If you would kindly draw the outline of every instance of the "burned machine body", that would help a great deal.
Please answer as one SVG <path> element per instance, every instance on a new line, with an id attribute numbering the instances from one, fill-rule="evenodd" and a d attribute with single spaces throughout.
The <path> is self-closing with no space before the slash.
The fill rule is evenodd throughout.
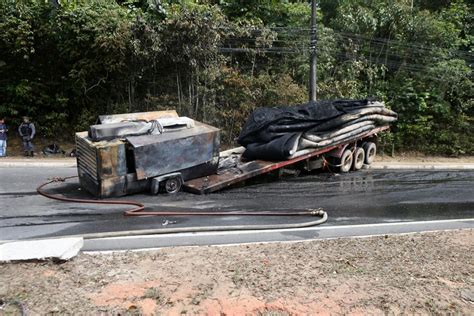
<path id="1" fill-rule="evenodd" d="M 216 173 L 219 160 L 220 130 L 214 127 L 183 117 L 179 117 L 175 111 L 157 111 L 153 112 L 122 114 L 99 117 L 98 124 L 90 127 L 89 131 L 76 133 L 77 163 L 80 185 L 95 196 L 103 198 L 131 194 L 149 190 L 155 194 L 161 191 L 172 193 L 179 191 L 183 183 L 188 180 L 205 176 Z"/>

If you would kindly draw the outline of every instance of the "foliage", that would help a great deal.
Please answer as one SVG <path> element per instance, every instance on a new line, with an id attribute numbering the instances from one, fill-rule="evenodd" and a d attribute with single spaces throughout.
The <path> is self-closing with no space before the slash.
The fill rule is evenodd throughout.
<path id="1" fill-rule="evenodd" d="M 231 144 L 251 111 L 256 107 L 300 103 L 306 101 L 309 64 L 309 21 L 311 9 L 307 1 L 287 0 L 240 1 L 234 0 L 160 0 L 26 1 L 0 0 L 0 115 L 6 116 L 12 125 L 18 124 L 21 115 L 31 115 L 37 124 L 40 135 L 71 137 L 75 130 L 87 128 L 99 114 L 174 108 L 180 113 L 222 127 L 224 143 Z M 387 146 L 400 150 L 413 150 L 454 155 L 474 153 L 474 112 L 472 66 L 473 8 L 465 1 L 349 0 L 320 0 L 318 15 L 318 99 L 374 97 L 386 101 L 400 116 L 391 133 L 384 136 L 383 141 Z"/>

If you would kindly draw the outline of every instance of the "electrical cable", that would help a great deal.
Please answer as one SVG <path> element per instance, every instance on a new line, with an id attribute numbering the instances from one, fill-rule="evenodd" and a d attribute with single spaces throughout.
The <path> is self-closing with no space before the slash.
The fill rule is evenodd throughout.
<path id="1" fill-rule="evenodd" d="M 398 40 L 383 38 L 371 37 L 353 33 L 334 31 L 335 39 L 337 41 L 353 40 L 358 42 L 369 43 L 371 47 L 378 47 L 386 50 L 388 49 L 393 50 L 390 46 L 411 51 L 412 52 L 419 52 L 420 54 L 424 54 L 433 52 L 444 51 L 450 54 L 453 54 L 465 59 L 472 59 L 473 55 L 472 53 L 462 50 L 444 47 L 431 46 L 416 44 L 412 42 L 406 42 Z M 282 39 L 282 33 L 277 33 L 277 37 L 269 40 L 273 43 L 276 42 L 303 44 L 309 44 L 305 33 L 300 36 L 291 36 L 290 39 Z M 242 42 L 246 42 L 251 43 L 257 41 L 258 37 L 242 37 L 226 38 L 225 41 Z"/>
<path id="2" fill-rule="evenodd" d="M 429 46 L 420 44 L 413 42 L 407 42 L 400 40 L 370 36 L 354 33 L 332 30 L 332 33 L 337 36 L 348 39 L 363 40 L 373 42 L 377 42 L 381 45 L 394 45 L 400 47 L 410 48 L 410 50 L 417 50 L 421 52 L 426 51 L 431 51 L 435 50 L 444 49 L 457 54 L 472 57 L 473 55 L 472 53 L 464 50 L 454 49 L 445 47 L 445 48 L 434 46 Z M 309 35 L 310 29 L 308 28 L 279 27 L 278 27 L 268 29 L 280 29 L 290 31 L 304 31 L 301 35 L 297 36 L 291 35 L 292 41 L 297 42 L 309 42 L 307 35 Z M 237 37 L 236 39 L 247 39 L 252 40 L 257 38 L 249 37 Z M 261 31 L 267 29 L 261 28 L 250 28 L 253 30 Z M 280 32 L 276 32 L 278 36 L 285 34 Z M 278 40 L 273 41 L 286 41 L 276 39 Z"/>

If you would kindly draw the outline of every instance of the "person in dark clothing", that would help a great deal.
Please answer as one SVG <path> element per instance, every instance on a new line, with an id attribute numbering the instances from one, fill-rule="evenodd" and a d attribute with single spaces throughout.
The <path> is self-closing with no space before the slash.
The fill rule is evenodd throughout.
<path id="1" fill-rule="evenodd" d="M 8 127 L 6 126 L 4 118 L 0 118 L 0 157 L 5 157 L 6 155 L 7 141 L 7 137 Z"/>
<path id="2" fill-rule="evenodd" d="M 23 116 L 23 122 L 19 127 L 18 131 L 20 136 L 22 139 L 23 147 L 25 155 L 26 156 L 34 156 L 34 148 L 32 142 L 36 133 L 35 127 L 33 123 L 30 122 L 29 118 L 25 116 L 24 118 Z"/>

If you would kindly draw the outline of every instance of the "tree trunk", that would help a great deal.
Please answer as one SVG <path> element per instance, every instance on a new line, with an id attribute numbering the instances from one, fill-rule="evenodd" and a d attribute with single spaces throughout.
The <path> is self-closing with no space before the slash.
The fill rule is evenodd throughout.
<path id="1" fill-rule="evenodd" d="M 195 118 L 198 118 L 199 104 L 199 74 L 196 75 L 195 88 L 195 114 Z"/>
<path id="2" fill-rule="evenodd" d="M 192 73 L 191 71 L 190 78 L 188 84 L 188 90 L 189 104 L 189 108 L 187 112 L 189 114 L 193 113 L 192 112 L 193 107 L 192 102 Z"/>
<path id="3" fill-rule="evenodd" d="M 180 84 L 180 80 L 178 70 L 176 73 L 177 94 L 178 100 L 178 113 L 181 109 L 181 97 Z"/>
<path id="4" fill-rule="evenodd" d="M 256 53 L 253 54 L 252 64 L 251 73 L 251 77 L 254 77 L 254 72 L 256 61 Z"/>
<path id="5" fill-rule="evenodd" d="M 207 81 L 205 81 L 204 85 L 204 89 L 202 98 L 203 100 L 202 105 L 203 117 L 203 121 L 206 122 L 207 120 L 206 114 L 207 110 L 206 102 L 207 90 Z"/>
<path id="6" fill-rule="evenodd" d="M 128 108 L 128 112 L 131 112 L 132 104 L 132 99 L 131 84 L 131 80 L 129 80 L 128 89 L 128 101 L 129 105 Z"/>

